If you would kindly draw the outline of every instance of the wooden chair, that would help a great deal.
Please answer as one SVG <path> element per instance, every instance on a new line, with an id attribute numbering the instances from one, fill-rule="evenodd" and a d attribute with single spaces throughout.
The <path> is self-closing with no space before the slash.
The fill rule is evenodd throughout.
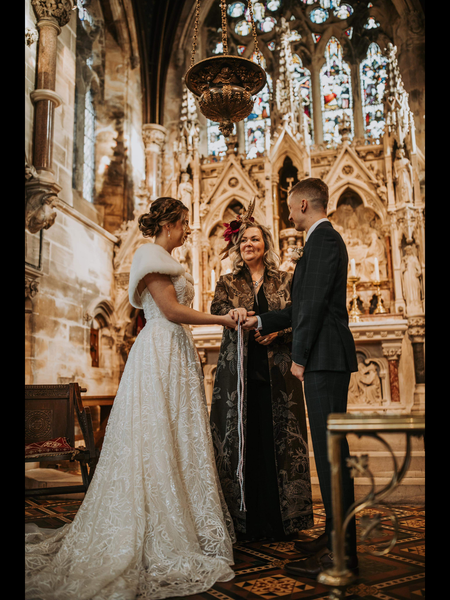
<path id="1" fill-rule="evenodd" d="M 25 462 L 60 461 L 67 460 L 80 462 L 83 485 L 52 487 L 25 490 L 25 496 L 35 496 L 86 492 L 92 479 L 98 459 L 99 453 L 95 447 L 91 415 L 89 407 L 84 407 L 81 398 L 81 392 L 87 391 L 81 388 L 77 382 L 67 384 L 31 385 L 25 385 Z M 85 441 L 85 446 L 75 447 L 75 414 Z"/>

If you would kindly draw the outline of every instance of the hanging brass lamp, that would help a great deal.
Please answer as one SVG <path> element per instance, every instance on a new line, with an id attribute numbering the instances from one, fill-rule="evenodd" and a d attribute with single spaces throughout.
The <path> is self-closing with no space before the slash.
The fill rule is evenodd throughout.
<path id="1" fill-rule="evenodd" d="M 197 41 L 200 0 L 197 0 L 193 42 L 190 68 L 185 75 L 185 84 L 198 100 L 200 110 L 204 116 L 214 122 L 218 122 L 220 131 L 226 136 L 231 135 L 234 123 L 241 121 L 251 114 L 254 103 L 253 96 L 263 89 L 266 83 L 266 74 L 263 68 L 258 64 L 245 58 L 228 54 L 226 8 L 226 0 L 220 0 L 222 20 L 222 36 L 223 54 L 207 58 L 194 64 L 194 58 Z M 258 46 L 255 23 L 253 19 L 252 0 L 248 0 L 248 8 L 251 19 L 255 50 L 260 57 Z"/>

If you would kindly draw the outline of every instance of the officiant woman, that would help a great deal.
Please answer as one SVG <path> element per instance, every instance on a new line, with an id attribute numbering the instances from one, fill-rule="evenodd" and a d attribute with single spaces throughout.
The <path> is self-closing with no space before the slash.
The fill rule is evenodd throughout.
<path id="1" fill-rule="evenodd" d="M 243 332 L 244 342 L 243 362 L 245 385 L 242 414 L 244 448 L 241 487 L 238 472 L 241 445 L 238 426 L 237 385 L 237 330 L 224 329 L 216 371 L 210 418 L 216 462 L 222 487 L 234 524 L 238 539 L 282 541 L 294 538 L 298 531 L 313 527 L 313 517 L 309 457 L 304 402 L 301 382 L 291 375 L 291 329 L 280 331 L 262 338 L 257 331 Z M 211 314 L 222 315 L 242 307 L 257 314 L 283 308 L 291 303 L 290 294 L 292 274 L 278 270 L 279 258 L 275 251 L 270 231 L 251 217 L 243 216 L 229 224 L 224 235 L 228 245 L 223 253 L 232 259 L 233 272 L 221 276 L 217 283 L 211 309 Z"/>

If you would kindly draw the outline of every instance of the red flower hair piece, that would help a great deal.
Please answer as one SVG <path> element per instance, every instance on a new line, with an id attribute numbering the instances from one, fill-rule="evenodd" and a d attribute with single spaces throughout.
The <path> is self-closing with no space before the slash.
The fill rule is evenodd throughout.
<path id="1" fill-rule="evenodd" d="M 223 226 L 226 228 L 223 235 L 224 238 L 227 242 L 227 246 L 219 253 L 223 255 L 222 260 L 228 256 L 228 252 L 230 248 L 234 245 L 233 238 L 236 234 L 237 235 L 243 223 L 247 223 L 249 222 L 254 223 L 255 219 L 251 216 L 253 212 L 255 207 L 256 197 L 254 197 L 250 203 L 249 207 L 247 211 L 244 215 L 238 215 L 235 220 L 234 220 L 229 223 L 223 223 Z"/>

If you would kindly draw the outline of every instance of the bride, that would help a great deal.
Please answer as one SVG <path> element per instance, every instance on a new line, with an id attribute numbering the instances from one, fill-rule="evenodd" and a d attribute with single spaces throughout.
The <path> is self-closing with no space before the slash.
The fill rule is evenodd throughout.
<path id="1" fill-rule="evenodd" d="M 111 412 L 99 461 L 91 484 L 73 522 L 55 530 L 29 526 L 26 535 L 26 600 L 144 600 L 190 595 L 206 591 L 217 581 L 228 581 L 234 577 L 232 544 L 235 540 L 232 522 L 225 503 L 216 471 L 200 363 L 188 324 L 215 324 L 234 327 L 232 317 L 204 314 L 190 308 L 194 296 L 193 279 L 171 255 L 173 249 L 183 244 L 190 232 L 188 211 L 181 201 L 170 198 L 159 198 L 151 204 L 150 211 L 139 218 L 139 227 L 145 237 L 155 237 L 154 243 L 143 243 L 135 253 L 130 271 L 129 298 L 134 307 L 144 309 L 146 323 L 131 349 Z"/>

